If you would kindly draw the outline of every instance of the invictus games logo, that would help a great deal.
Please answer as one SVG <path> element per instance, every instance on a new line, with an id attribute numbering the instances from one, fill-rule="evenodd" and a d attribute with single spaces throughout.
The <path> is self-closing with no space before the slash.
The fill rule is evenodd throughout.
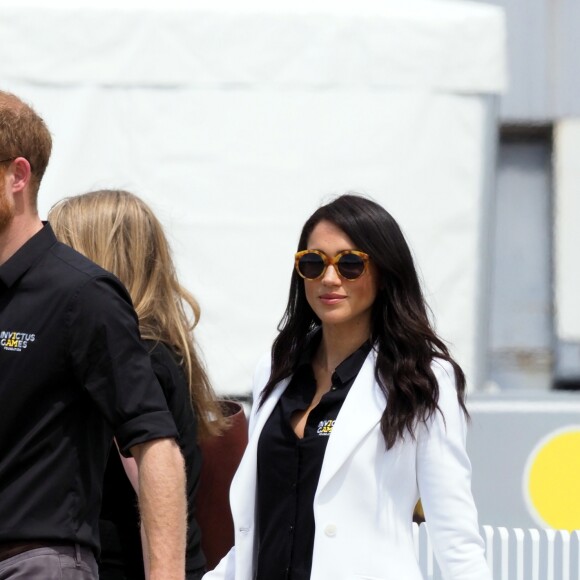
<path id="1" fill-rule="evenodd" d="M 0 346 L 3 350 L 20 352 L 28 347 L 30 343 L 35 342 L 35 334 L 29 334 L 24 332 L 6 331 L 0 331 Z"/>
<path id="2" fill-rule="evenodd" d="M 317 434 L 321 436 L 328 436 L 331 434 L 335 421 L 336 420 L 323 420 L 319 422 L 317 429 Z"/>

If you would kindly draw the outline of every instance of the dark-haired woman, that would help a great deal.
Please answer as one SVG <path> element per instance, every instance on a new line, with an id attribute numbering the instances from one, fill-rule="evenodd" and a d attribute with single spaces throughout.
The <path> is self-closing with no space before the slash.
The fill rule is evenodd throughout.
<path id="1" fill-rule="evenodd" d="M 257 370 L 254 388 L 255 403 L 250 422 L 250 441 L 231 488 L 231 503 L 235 527 L 235 547 L 205 579 L 252 580 L 352 580 L 418 580 L 422 578 L 415 556 L 412 532 L 412 515 L 417 499 L 421 497 L 435 553 L 445 578 L 456 580 L 490 580 L 470 486 L 470 464 L 465 451 L 466 411 L 464 403 L 465 377 L 431 326 L 410 250 L 396 221 L 377 203 L 355 195 L 345 195 L 318 209 L 305 223 L 298 245 L 288 304 L 269 358 Z"/>

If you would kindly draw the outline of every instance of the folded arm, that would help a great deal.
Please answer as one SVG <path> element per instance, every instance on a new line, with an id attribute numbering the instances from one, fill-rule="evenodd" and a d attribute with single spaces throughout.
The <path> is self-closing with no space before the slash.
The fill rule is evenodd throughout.
<path id="1" fill-rule="evenodd" d="M 186 500 L 184 464 L 180 449 L 174 440 L 166 438 L 151 441 L 133 446 L 130 451 L 135 458 L 138 469 L 138 491 L 141 520 L 145 540 L 144 553 L 148 553 L 148 560 L 149 580 L 183 580 L 185 576 L 185 559 L 187 504 Z"/>

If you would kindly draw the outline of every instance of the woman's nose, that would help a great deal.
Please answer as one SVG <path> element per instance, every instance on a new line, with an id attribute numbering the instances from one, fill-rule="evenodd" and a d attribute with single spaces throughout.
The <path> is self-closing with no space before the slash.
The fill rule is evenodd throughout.
<path id="1" fill-rule="evenodd" d="M 339 285 L 342 283 L 337 271 L 336 266 L 331 264 L 327 267 L 325 272 L 322 278 L 322 283 L 326 285 L 330 285 L 334 286 Z"/>

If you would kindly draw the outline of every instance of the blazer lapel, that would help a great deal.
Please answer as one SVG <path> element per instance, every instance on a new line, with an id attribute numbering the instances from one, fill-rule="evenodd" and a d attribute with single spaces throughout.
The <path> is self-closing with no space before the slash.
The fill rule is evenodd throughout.
<path id="1" fill-rule="evenodd" d="M 348 458 L 357 448 L 362 439 L 379 423 L 386 404 L 384 395 L 376 383 L 374 374 L 375 368 L 375 356 L 372 350 L 367 357 L 344 402 L 332 430 L 325 453 L 317 490 L 317 494 L 321 491 Z"/>
<path id="2" fill-rule="evenodd" d="M 288 385 L 292 377 L 288 377 L 277 384 L 269 396 L 258 410 L 255 419 L 255 423 L 251 437 L 257 441 L 266 421 L 270 416 L 282 394 Z M 258 405 L 260 401 L 255 401 L 254 404 Z"/>
<path id="3" fill-rule="evenodd" d="M 264 425 L 289 382 L 291 378 L 286 378 L 277 385 L 261 407 L 257 410 L 251 434 L 244 455 L 234 478 L 236 484 L 231 486 L 231 508 L 234 515 L 239 517 L 239 521 L 248 521 L 248 517 L 253 519 L 255 504 L 255 492 L 257 485 L 257 448 L 260 435 Z M 258 405 L 258 400 L 253 404 Z"/>

